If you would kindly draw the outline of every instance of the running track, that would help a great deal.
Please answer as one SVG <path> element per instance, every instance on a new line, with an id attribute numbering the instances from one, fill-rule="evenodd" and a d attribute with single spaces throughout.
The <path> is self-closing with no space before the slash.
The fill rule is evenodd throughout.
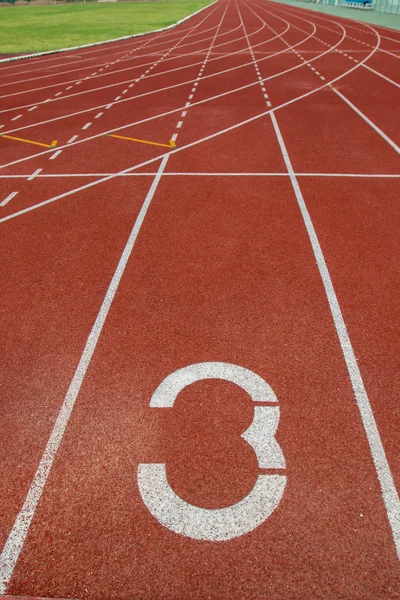
<path id="1" fill-rule="evenodd" d="M 400 240 L 399 170 L 400 33 L 264 0 L 221 0 L 174 29 L 116 43 L 0 65 L 0 133 L 48 145 L 57 140 L 52 148 L 0 137 L 0 202 L 2 303 L 0 538 L 0 593 L 18 596 L 107 600 L 191 599 L 372 600 L 399 598 L 400 514 L 399 406 Z M 157 142 L 171 147 L 133 142 L 106 134 Z"/>

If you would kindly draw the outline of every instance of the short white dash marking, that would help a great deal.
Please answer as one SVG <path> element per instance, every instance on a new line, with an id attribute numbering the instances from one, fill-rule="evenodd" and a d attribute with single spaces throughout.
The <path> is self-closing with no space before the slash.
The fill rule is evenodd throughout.
<path id="1" fill-rule="evenodd" d="M 100 117 L 104 114 L 103 112 L 99 112 L 95 117 L 95 119 L 98 119 Z"/>
<path id="2" fill-rule="evenodd" d="M 38 168 L 37 170 L 30 175 L 27 179 L 29 181 L 33 180 L 43 169 L 42 168 Z"/>
<path id="3" fill-rule="evenodd" d="M 28 112 L 30 112 L 36 109 L 37 107 L 37 105 L 34 106 L 28 109 Z"/>
<path id="4" fill-rule="evenodd" d="M 86 130 L 87 129 L 91 126 L 92 122 L 87 122 L 82 128 L 82 130 Z"/>
<path id="5" fill-rule="evenodd" d="M 116 101 L 120 100 L 121 96 L 118 96 L 113 100 Z"/>
<path id="6" fill-rule="evenodd" d="M 183 122 L 181 121 L 179 121 L 176 126 L 178 129 L 182 127 Z"/>
<path id="7" fill-rule="evenodd" d="M 57 97 L 61 95 L 62 93 L 62 91 L 58 92 L 56 95 L 55 93 L 55 97 Z"/>
<path id="8" fill-rule="evenodd" d="M 184 118 L 186 116 L 187 112 L 188 111 L 184 111 L 181 113 L 181 117 Z"/>
<path id="9" fill-rule="evenodd" d="M 0 204 L 0 207 L 3 207 L 7 205 L 18 193 L 16 190 L 15 192 L 11 192 Z"/>
<path id="10" fill-rule="evenodd" d="M 109 104 L 104 108 L 107 109 L 111 108 L 112 104 L 111 102 L 110 104 Z"/>
<path id="11" fill-rule="evenodd" d="M 178 137 L 178 133 L 174 133 L 171 138 L 172 141 L 176 141 L 177 137 Z"/>
<path id="12" fill-rule="evenodd" d="M 11 119 L 13 121 L 15 121 L 21 118 L 22 116 L 22 114 L 20 114 L 16 116 Z"/>
<path id="13" fill-rule="evenodd" d="M 187 107 L 191 106 L 191 104 L 192 103 L 188 102 L 185 104 L 185 108 L 189 108 Z"/>
<path id="14" fill-rule="evenodd" d="M 75 135 L 71 137 L 70 140 L 69 139 L 67 143 L 69 144 L 75 141 L 79 136 L 80 135 Z"/>
<path id="15" fill-rule="evenodd" d="M 53 160 L 62 153 L 62 150 L 60 150 L 56 151 L 52 156 L 50 156 L 49 160 Z"/>
<path id="16" fill-rule="evenodd" d="M 67 92 L 69 90 L 72 89 L 73 86 L 68 86 L 66 89 Z"/>

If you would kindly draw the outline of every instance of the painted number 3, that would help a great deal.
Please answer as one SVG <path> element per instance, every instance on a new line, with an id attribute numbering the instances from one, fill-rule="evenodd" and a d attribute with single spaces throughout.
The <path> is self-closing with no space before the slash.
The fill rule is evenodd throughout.
<path id="1" fill-rule="evenodd" d="M 279 474 L 259 474 L 251 492 L 236 504 L 218 509 L 207 509 L 189 504 L 178 496 L 168 483 L 165 463 L 146 463 L 138 465 L 138 485 L 141 496 L 150 513 L 164 526 L 177 533 L 198 540 L 219 541 L 228 540 L 248 533 L 264 522 L 277 507 L 282 497 L 286 483 L 286 476 Z M 279 420 L 279 409 L 276 396 L 270 386 L 259 376 L 250 370 L 236 365 L 220 362 L 207 362 L 191 365 L 178 370 L 165 378 L 155 391 L 150 402 L 150 407 L 169 408 L 173 407 L 176 397 L 187 386 L 199 381 L 209 379 L 221 379 L 234 383 L 246 391 L 254 402 L 260 403 L 267 402 L 269 406 L 255 405 L 253 424 L 241 435 L 255 451 L 260 469 L 285 469 L 284 456 L 275 436 Z"/>

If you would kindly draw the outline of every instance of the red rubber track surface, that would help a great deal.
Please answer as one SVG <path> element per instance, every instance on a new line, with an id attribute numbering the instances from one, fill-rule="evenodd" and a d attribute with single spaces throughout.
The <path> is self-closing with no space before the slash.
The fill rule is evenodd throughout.
<path id="1" fill-rule="evenodd" d="M 9 598 L 166 599 L 384 600 L 400 598 L 399 419 L 400 249 L 399 167 L 400 33 L 265 0 L 221 0 L 174 29 L 130 40 L 0 65 L 1 358 L 0 590 Z M 169 487 L 188 505 L 217 512 L 249 497 L 260 473 L 286 476 L 285 490 L 268 519 L 235 538 L 235 519 L 226 525 L 229 540 L 196 539 L 160 522 L 146 506 L 138 482 L 138 464 L 165 464 Z M 229 363 L 253 371 L 272 387 L 281 414 L 275 436 L 285 458 L 280 467 L 263 467 L 253 446 L 241 437 L 253 421 L 255 406 L 247 392 L 220 376 L 186 386 L 168 411 L 150 407 L 151 396 L 164 379 L 181 368 L 200 363 Z M 116 138 L 112 135 L 158 143 L 162 146 Z"/>

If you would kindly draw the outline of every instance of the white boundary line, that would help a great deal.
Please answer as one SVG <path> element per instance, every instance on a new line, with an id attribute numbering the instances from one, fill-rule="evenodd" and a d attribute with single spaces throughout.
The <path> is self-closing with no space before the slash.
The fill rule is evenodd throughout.
<path id="1" fill-rule="evenodd" d="M 60 445 L 76 400 L 111 306 L 148 209 L 153 198 L 169 158 L 167 154 L 162 160 L 159 168 L 137 217 L 108 288 L 96 319 L 87 339 L 83 352 L 53 428 L 37 470 L 35 474 L 23 506 L 16 519 L 0 556 L 0 594 L 5 594 L 26 538 L 38 504 L 48 477 L 56 454 Z"/>
<path id="2" fill-rule="evenodd" d="M 400 155 L 400 147 L 392 140 L 360 110 L 349 100 L 340 92 L 335 88 L 331 85 L 331 89 L 349 106 L 373 129 L 395 150 Z"/>
<path id="3" fill-rule="evenodd" d="M 218 0 L 214 0 L 213 2 L 193 13 L 187 16 L 173 24 L 169 25 L 169 26 L 148 32 L 139 33 L 108 40 L 72 47 L 37 53 L 15 57 L 0 60 L 0 64 L 13 62 L 33 58 L 54 54 L 67 52 L 112 43 L 161 32 L 174 28 L 207 9 L 218 2 Z"/>
<path id="4" fill-rule="evenodd" d="M 274 113 L 270 113 L 271 118 L 286 167 L 289 174 L 298 205 L 308 234 L 325 291 L 343 355 L 351 382 L 354 394 L 368 442 L 381 489 L 382 495 L 398 556 L 400 559 L 400 500 L 394 482 L 370 403 L 346 327 L 336 294 L 322 250 L 298 182 L 295 175 L 287 150 Z"/>
<path id="5" fill-rule="evenodd" d="M 162 177 L 171 176 L 189 176 L 194 177 L 198 176 L 217 177 L 285 177 L 289 176 L 287 172 L 165 172 Z M 39 175 L 35 175 L 35 178 L 77 178 L 120 177 L 138 177 L 145 176 L 147 177 L 157 175 L 152 171 L 150 172 L 108 173 L 46 173 Z M 383 178 L 392 179 L 400 178 L 400 174 L 395 173 L 391 174 L 385 173 L 329 173 L 295 172 L 296 177 L 326 177 L 349 178 Z M 10 174 L 8 175 L 0 175 L 0 179 L 29 179 L 33 174 Z"/>

